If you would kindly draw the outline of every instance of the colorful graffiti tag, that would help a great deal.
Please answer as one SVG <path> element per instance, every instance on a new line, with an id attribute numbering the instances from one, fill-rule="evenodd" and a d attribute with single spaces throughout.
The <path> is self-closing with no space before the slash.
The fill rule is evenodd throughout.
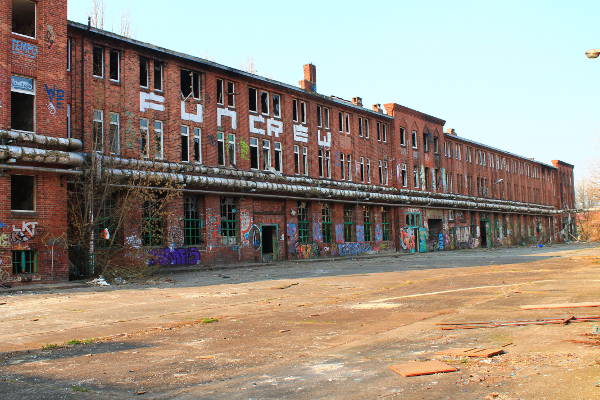
<path id="1" fill-rule="evenodd" d="M 178 248 L 174 249 L 170 248 L 165 248 L 161 249 L 155 249 L 148 251 L 154 258 L 150 259 L 148 263 L 150 265 L 158 265 L 162 266 L 171 265 L 195 265 L 199 263 L 201 259 L 200 251 L 196 248 Z"/>
<path id="2" fill-rule="evenodd" d="M 372 252 L 373 248 L 367 243 L 351 242 L 349 243 L 343 243 L 337 245 L 338 249 L 338 256 L 354 256 L 366 253 Z"/>
<path id="3" fill-rule="evenodd" d="M 415 248 L 415 239 L 413 231 L 413 229 L 409 228 L 404 228 L 400 230 L 401 240 L 401 247 L 405 250 L 413 251 Z"/>

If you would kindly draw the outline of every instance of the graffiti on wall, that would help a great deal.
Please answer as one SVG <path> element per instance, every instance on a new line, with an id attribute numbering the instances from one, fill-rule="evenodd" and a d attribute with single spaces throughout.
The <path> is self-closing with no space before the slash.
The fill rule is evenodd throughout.
<path id="1" fill-rule="evenodd" d="M 342 224 L 336 224 L 335 227 L 336 239 L 335 237 L 336 243 L 343 243 L 344 241 L 344 225 Z"/>
<path id="2" fill-rule="evenodd" d="M 136 249 L 140 248 L 142 245 L 142 241 L 136 234 L 132 234 L 134 235 L 127 236 L 125 240 L 125 245 L 128 247 Z"/>
<path id="3" fill-rule="evenodd" d="M 165 100 L 165 96 L 160 96 L 152 92 L 148 92 L 140 91 L 140 112 L 144 112 L 148 110 L 164 111 L 165 109 L 164 104 Z"/>
<path id="4" fill-rule="evenodd" d="M 45 92 L 48 98 L 48 110 L 51 115 L 56 115 L 57 111 L 63 108 L 63 103 L 65 99 L 65 91 L 62 89 L 58 89 L 55 85 L 51 87 L 44 83 Z"/>
<path id="5" fill-rule="evenodd" d="M 440 232 L 438 235 L 438 245 L 437 243 L 438 250 L 444 250 L 445 246 L 444 234 Z"/>
<path id="6" fill-rule="evenodd" d="M 320 256 L 319 255 L 319 246 L 316 244 L 297 244 L 296 247 L 296 254 L 299 259 L 307 259 Z"/>
<path id="7" fill-rule="evenodd" d="M 13 230 L 11 235 L 11 239 L 13 243 L 26 242 L 32 239 L 36 236 L 36 231 L 38 222 L 23 222 L 20 228 L 13 225 Z"/>
<path id="8" fill-rule="evenodd" d="M 39 51 L 38 46 L 16 39 L 12 39 L 12 54 L 22 55 L 26 57 L 34 59 L 37 58 Z"/>
<path id="9" fill-rule="evenodd" d="M 183 231 L 180 226 L 176 225 L 170 225 L 168 228 L 167 236 L 168 240 L 168 244 L 169 242 L 173 248 L 174 247 L 178 245 L 182 245 L 184 242 L 184 235 Z"/>
<path id="10" fill-rule="evenodd" d="M 337 245 L 338 249 L 338 256 L 355 256 L 366 253 L 372 252 L 373 248 L 367 243 L 349 242 L 351 243 L 342 243 Z"/>
<path id="11" fill-rule="evenodd" d="M 48 24 L 46 25 L 45 40 L 48 45 L 48 48 L 51 48 L 56 40 L 56 34 L 54 30 L 53 25 Z"/>
<path id="12" fill-rule="evenodd" d="M 213 244 L 217 242 L 220 228 L 219 221 L 219 215 L 211 208 L 206 208 L 206 219 L 207 223 L 206 230 L 206 234 L 209 245 Z"/>
<path id="13" fill-rule="evenodd" d="M 375 226 L 375 240 L 377 241 L 381 241 L 383 240 L 383 236 L 382 225 L 378 223 Z"/>
<path id="14" fill-rule="evenodd" d="M 323 241 L 322 232 L 322 225 L 320 219 L 320 215 L 315 214 L 313 217 L 312 230 L 313 236 L 313 240 L 317 242 L 321 242 Z"/>
<path id="15" fill-rule="evenodd" d="M 401 240 L 401 247 L 405 250 L 410 250 L 408 251 L 415 249 L 415 238 L 414 236 L 413 229 L 408 228 L 404 228 L 400 230 Z"/>
<path id="16" fill-rule="evenodd" d="M 240 229 L 242 244 L 245 248 L 250 246 L 250 230 L 252 226 L 252 218 L 248 210 L 244 209 L 240 209 Z"/>
<path id="17" fill-rule="evenodd" d="M 10 238 L 8 234 L 0 234 L 0 247 L 10 247 L 11 243 L 10 242 Z"/>
<path id="18" fill-rule="evenodd" d="M 362 242 L 365 240 L 364 237 L 364 225 L 356 225 L 356 239 L 358 242 Z"/>
<path id="19" fill-rule="evenodd" d="M 199 263 L 201 259 L 200 253 L 197 248 L 172 248 L 169 247 L 161 249 L 154 249 L 149 251 L 153 258 L 149 260 L 148 265 L 158 265 L 162 266 L 171 265 L 195 265 Z"/>

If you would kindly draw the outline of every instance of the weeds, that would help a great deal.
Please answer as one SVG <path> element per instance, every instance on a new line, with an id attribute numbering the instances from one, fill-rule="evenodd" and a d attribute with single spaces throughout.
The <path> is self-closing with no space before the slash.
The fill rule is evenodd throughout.
<path id="1" fill-rule="evenodd" d="M 57 344 L 47 344 L 42 346 L 42 350 L 51 350 L 56 349 L 61 347 L 61 345 Z"/>
<path id="2" fill-rule="evenodd" d="M 89 389 L 86 388 L 78 385 L 71 385 L 71 390 L 74 392 L 89 392 Z"/>

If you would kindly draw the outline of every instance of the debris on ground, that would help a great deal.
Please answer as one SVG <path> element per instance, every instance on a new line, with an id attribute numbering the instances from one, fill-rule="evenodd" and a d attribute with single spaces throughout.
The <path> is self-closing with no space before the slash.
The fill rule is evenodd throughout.
<path id="1" fill-rule="evenodd" d="M 127 284 L 127 281 L 124 279 L 120 277 L 117 277 L 113 279 L 114 283 L 120 285 Z"/>
<path id="2" fill-rule="evenodd" d="M 457 357 L 476 357 L 487 358 L 504 353 L 504 350 L 500 348 L 492 348 L 488 349 L 484 348 L 453 348 L 437 352 L 437 354 L 450 356 Z"/>
<path id="3" fill-rule="evenodd" d="M 287 289 L 294 286 L 299 285 L 299 283 L 297 282 L 295 283 L 294 283 L 284 286 L 276 288 L 278 289 Z"/>
<path id="4" fill-rule="evenodd" d="M 519 307 L 524 310 L 545 309 L 571 308 L 586 307 L 600 307 L 600 302 L 581 302 L 579 303 L 565 303 L 549 304 L 527 305 L 523 305 Z"/>
<path id="5" fill-rule="evenodd" d="M 432 360 L 434 361 L 416 361 L 393 365 L 389 367 L 392 371 L 400 375 L 407 377 L 435 374 L 437 373 L 456 372 L 458 369 L 440 361 Z"/>
<path id="6" fill-rule="evenodd" d="M 558 324 L 568 324 L 572 322 L 596 322 L 600 320 L 600 316 L 588 316 L 584 317 L 568 316 L 570 317 L 529 320 L 505 321 L 472 322 L 446 323 L 437 323 L 441 330 L 473 329 L 482 328 L 493 328 L 505 326 L 518 326 L 535 325 Z"/>
<path id="7" fill-rule="evenodd" d="M 99 277 L 87 282 L 87 284 L 98 286 L 110 286 L 110 285 L 105 279 L 102 275 Z"/>

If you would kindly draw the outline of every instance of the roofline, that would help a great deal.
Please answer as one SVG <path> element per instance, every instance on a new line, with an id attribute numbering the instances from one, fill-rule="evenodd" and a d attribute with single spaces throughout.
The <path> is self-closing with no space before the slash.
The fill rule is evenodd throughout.
<path id="1" fill-rule="evenodd" d="M 455 135 L 450 134 L 445 132 L 445 136 L 453 139 L 457 139 L 462 141 L 476 145 L 508 155 L 519 158 L 526 161 L 542 165 L 543 166 L 548 167 L 554 169 L 558 169 L 554 166 L 537 160 L 533 160 L 524 156 L 519 155 L 508 151 L 499 149 L 479 142 L 469 139 Z"/>
<path id="2" fill-rule="evenodd" d="M 560 160 L 552 160 L 552 162 L 558 164 L 566 166 L 574 169 L 575 167 L 574 165 Z"/>
<path id="3" fill-rule="evenodd" d="M 224 71 L 247 78 L 263 82 L 272 85 L 279 86 L 306 96 L 308 96 L 339 105 L 345 107 L 351 108 L 364 113 L 368 113 L 375 116 L 386 118 L 392 120 L 393 116 L 385 114 L 359 106 L 347 101 L 341 100 L 328 96 L 314 92 L 307 91 L 295 86 L 227 66 L 198 57 L 157 46 L 144 42 L 122 36 L 111 32 L 96 28 L 78 22 L 67 20 L 68 27 L 91 33 L 139 47 L 188 61 L 201 64 L 206 67 L 218 69 Z"/>
<path id="4" fill-rule="evenodd" d="M 409 114 L 413 114 L 431 122 L 439 124 L 443 126 L 445 125 L 446 121 L 442 119 L 436 117 L 419 111 L 399 104 L 397 103 L 389 103 L 387 104 L 392 104 L 394 110 L 399 109 L 397 110 L 408 112 Z"/>

